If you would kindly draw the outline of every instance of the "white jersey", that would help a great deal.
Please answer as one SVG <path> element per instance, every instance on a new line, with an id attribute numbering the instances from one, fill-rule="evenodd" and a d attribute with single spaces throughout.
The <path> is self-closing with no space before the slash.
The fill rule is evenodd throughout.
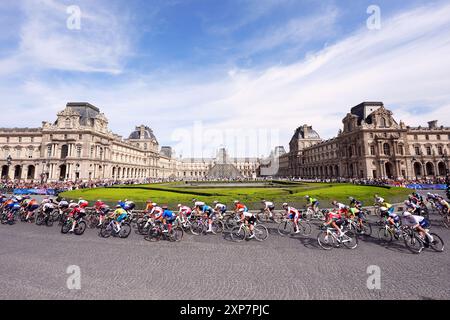
<path id="1" fill-rule="evenodd" d="M 412 227 L 416 225 L 421 223 L 424 219 L 424 217 L 415 215 L 413 215 L 406 217 L 402 217 L 402 224 L 407 226 Z"/>
<path id="2" fill-rule="evenodd" d="M 196 207 L 200 207 L 205 206 L 205 202 L 198 201 L 194 203 L 195 208 Z"/>
<path id="3" fill-rule="evenodd" d="M 218 203 L 218 205 L 217 203 L 214 209 L 218 211 L 220 211 L 226 209 L 226 205 Z"/>
<path id="4" fill-rule="evenodd" d="M 345 209 L 347 206 L 341 203 L 338 203 L 335 205 L 336 209 L 341 210 Z"/>
<path id="5" fill-rule="evenodd" d="M 265 204 L 265 209 L 269 209 L 269 208 L 274 206 L 274 203 L 269 201 L 267 201 L 263 204 Z"/>
<path id="6" fill-rule="evenodd" d="M 54 204 L 50 202 L 47 202 L 49 203 L 45 203 L 43 206 L 43 209 L 46 210 L 51 210 L 49 209 L 53 210 L 54 208 Z"/>

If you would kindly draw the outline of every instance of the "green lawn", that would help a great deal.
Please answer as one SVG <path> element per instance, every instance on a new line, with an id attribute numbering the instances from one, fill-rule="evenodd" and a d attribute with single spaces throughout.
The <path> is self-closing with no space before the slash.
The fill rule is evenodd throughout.
<path id="1" fill-rule="evenodd" d="M 207 186 L 198 187 L 178 186 L 174 184 L 158 184 L 79 190 L 64 193 L 59 196 L 70 199 L 77 199 L 81 197 L 92 202 L 101 199 L 111 204 L 121 200 L 127 199 L 135 201 L 139 209 L 149 199 L 160 204 L 166 204 L 173 208 L 179 203 L 191 205 L 191 199 L 196 198 L 210 204 L 215 200 L 223 202 L 230 206 L 236 198 L 249 206 L 252 210 L 261 208 L 260 200 L 264 199 L 274 201 L 279 209 L 282 202 L 287 202 L 296 207 L 303 207 L 305 203 L 305 194 L 318 198 L 322 207 L 330 207 L 330 204 L 334 199 L 348 204 L 348 197 L 352 196 L 362 201 L 367 205 L 373 204 L 373 195 L 377 193 L 392 203 L 402 202 L 411 190 L 400 188 L 388 188 L 368 186 L 358 186 L 350 184 L 344 184 L 296 183 L 298 184 L 254 187 L 235 187 L 231 188 L 223 187 L 208 188 Z"/>

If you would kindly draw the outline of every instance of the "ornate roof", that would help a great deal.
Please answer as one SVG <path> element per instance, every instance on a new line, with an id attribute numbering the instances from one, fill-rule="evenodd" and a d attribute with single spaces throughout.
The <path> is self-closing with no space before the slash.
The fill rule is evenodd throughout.
<path id="1" fill-rule="evenodd" d="M 136 127 L 135 131 L 132 132 L 129 137 L 130 140 L 138 140 L 142 139 L 149 140 L 153 140 L 157 141 L 152 129 L 147 126 L 139 126 L 141 127 Z"/>
<path id="2" fill-rule="evenodd" d="M 320 137 L 318 133 L 314 130 L 313 130 L 312 126 L 310 126 L 304 125 L 304 126 L 297 128 L 294 134 L 293 138 L 298 139 L 320 139 Z"/>

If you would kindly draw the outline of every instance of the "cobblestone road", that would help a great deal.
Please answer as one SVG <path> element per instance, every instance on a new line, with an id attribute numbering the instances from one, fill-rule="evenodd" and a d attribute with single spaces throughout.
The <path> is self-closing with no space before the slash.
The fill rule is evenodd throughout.
<path id="1" fill-rule="evenodd" d="M 180 243 L 150 243 L 134 233 L 128 239 L 101 239 L 94 230 L 87 230 L 83 236 L 62 235 L 57 227 L 48 228 L 20 222 L 13 226 L 0 225 L 0 299 L 10 298 L 19 299 L 429 299 L 450 298 L 450 252 L 436 253 L 428 250 L 419 255 L 410 254 L 401 243 L 385 248 L 374 239 L 362 241 L 356 250 L 340 249 L 325 251 L 318 247 L 316 239 L 318 230 L 314 229 L 311 238 L 286 239 L 277 235 L 275 229 L 267 242 L 232 243 L 220 236 L 188 236 Z M 68 275 L 65 271 L 70 264 L 81 267 L 81 290 L 68 290 L 66 286 Z M 367 269 L 371 264 L 381 267 L 381 290 L 368 290 L 366 284 L 368 276 Z M 433 227 L 434 231 L 441 235 L 446 243 L 450 243 L 450 231 L 440 227 Z"/>

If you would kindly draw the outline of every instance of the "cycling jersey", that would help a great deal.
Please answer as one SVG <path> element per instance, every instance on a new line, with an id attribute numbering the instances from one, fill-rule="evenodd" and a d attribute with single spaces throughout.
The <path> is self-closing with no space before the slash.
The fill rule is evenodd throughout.
<path id="1" fill-rule="evenodd" d="M 289 219 L 298 219 L 300 217 L 300 213 L 297 209 L 292 207 L 288 207 L 286 210 L 286 211 L 288 215 Z"/>
<path id="2" fill-rule="evenodd" d="M 413 227 L 417 225 L 418 224 L 423 227 L 428 224 L 425 218 L 421 216 L 413 215 L 409 215 L 411 216 L 403 217 L 402 218 L 402 223 L 406 226 Z"/>
<path id="3" fill-rule="evenodd" d="M 162 214 L 163 219 L 165 219 L 169 222 L 174 221 L 176 218 L 176 214 L 170 210 L 164 210 L 163 215 Z"/>
<path id="4" fill-rule="evenodd" d="M 123 208 L 119 208 L 114 211 L 113 215 L 116 219 L 117 222 L 120 222 L 127 218 L 127 213 Z"/>
<path id="5" fill-rule="evenodd" d="M 234 208 L 238 211 L 244 210 L 242 211 L 247 212 L 248 212 L 248 208 L 244 205 L 239 203 L 240 204 L 236 204 L 236 208 Z"/>
<path id="6" fill-rule="evenodd" d="M 225 213 L 227 209 L 227 206 L 223 204 L 218 203 L 217 205 L 216 203 L 215 210 L 216 210 L 222 213 Z"/>
<path id="7" fill-rule="evenodd" d="M 266 201 L 265 203 L 264 201 L 265 207 L 265 209 L 272 210 L 275 208 L 274 203 L 272 202 Z"/>
<path id="8" fill-rule="evenodd" d="M 161 218 L 164 211 L 163 210 L 161 207 L 154 207 L 151 212 L 150 214 L 155 216 L 153 217 L 156 219 L 157 219 Z"/>
<path id="9" fill-rule="evenodd" d="M 185 214 L 183 215 L 187 216 L 191 215 L 192 211 L 192 209 L 190 207 L 186 206 L 182 206 L 181 208 L 180 206 L 179 213 L 181 214 Z"/>

